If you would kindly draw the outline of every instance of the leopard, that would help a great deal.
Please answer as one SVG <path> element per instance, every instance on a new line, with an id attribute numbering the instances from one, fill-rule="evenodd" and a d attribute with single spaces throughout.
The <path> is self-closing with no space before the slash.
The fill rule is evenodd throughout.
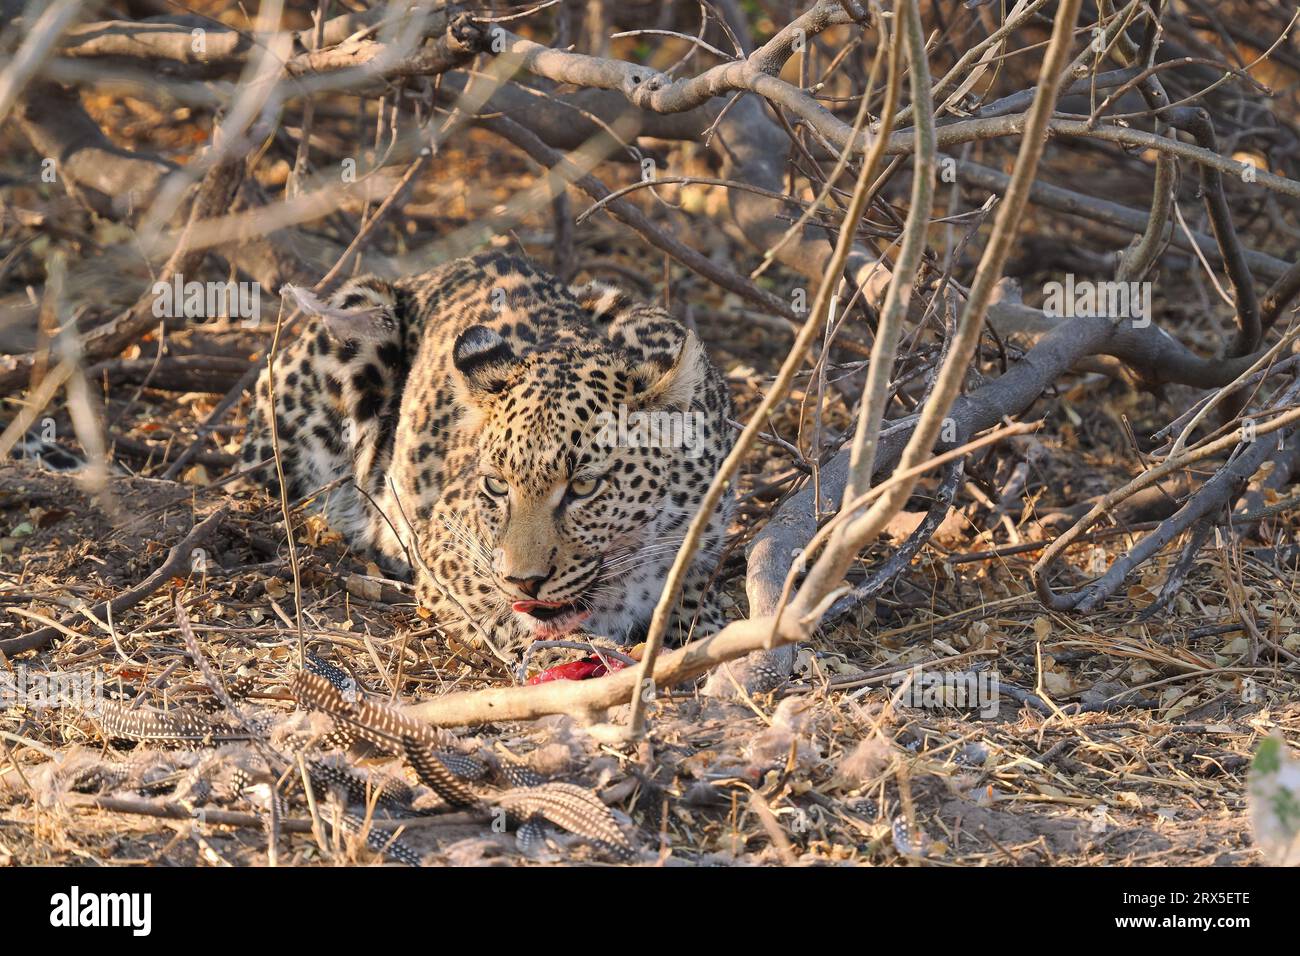
<path id="1" fill-rule="evenodd" d="M 641 642 L 688 529 L 733 444 L 732 401 L 725 379 L 695 332 L 661 308 L 603 281 L 568 284 L 527 258 L 493 249 L 398 279 L 357 275 L 325 299 L 291 287 L 306 324 L 269 361 L 257 381 L 242 454 L 242 472 L 272 496 L 303 503 L 387 575 L 413 582 L 415 597 L 447 638 L 512 660 L 536 641 L 600 640 L 624 647 Z M 671 646 L 714 633 L 725 624 L 719 572 L 736 496 L 729 486 L 709 518 L 669 616 L 665 639 Z"/>

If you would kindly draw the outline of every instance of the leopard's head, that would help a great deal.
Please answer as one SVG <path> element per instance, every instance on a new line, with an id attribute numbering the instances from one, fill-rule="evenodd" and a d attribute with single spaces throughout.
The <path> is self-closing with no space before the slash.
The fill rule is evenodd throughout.
<path id="1" fill-rule="evenodd" d="M 688 332 L 672 360 L 640 360 L 607 340 L 516 355 L 506 340 L 485 325 L 466 328 L 454 343 L 453 364 L 478 450 L 463 489 L 476 546 L 491 559 L 491 587 L 520 624 L 537 637 L 553 637 L 579 629 L 621 638 L 630 626 L 627 587 L 651 555 L 675 554 L 682 535 L 663 541 L 664 526 L 684 529 L 694 509 L 680 492 L 683 461 L 697 455 L 702 435 L 719 422 L 700 423 L 703 414 L 692 408 L 708 370 L 708 360 L 696 336 Z M 694 493 L 702 495 L 707 475 Z"/>

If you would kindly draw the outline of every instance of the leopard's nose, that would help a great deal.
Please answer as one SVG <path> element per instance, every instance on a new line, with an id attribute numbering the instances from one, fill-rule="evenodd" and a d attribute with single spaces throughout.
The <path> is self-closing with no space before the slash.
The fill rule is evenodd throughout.
<path id="1" fill-rule="evenodd" d="M 522 577 L 505 576 L 504 580 L 520 589 L 523 593 L 532 598 L 537 597 L 543 584 L 551 578 L 552 570 L 544 574 Z"/>

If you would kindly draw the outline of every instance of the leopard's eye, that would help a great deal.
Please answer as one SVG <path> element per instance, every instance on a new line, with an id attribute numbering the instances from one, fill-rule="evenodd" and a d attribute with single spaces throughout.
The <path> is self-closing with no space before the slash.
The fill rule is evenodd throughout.
<path id="1" fill-rule="evenodd" d="M 589 497 L 594 494 L 600 485 L 600 478 L 584 478 L 572 481 L 569 485 L 569 492 L 572 498 L 579 499 Z"/>
<path id="2" fill-rule="evenodd" d="M 508 485 L 505 480 L 495 476 L 489 475 L 484 475 L 482 485 L 485 492 L 491 496 L 496 497 L 503 497 L 507 495 L 508 491 Z"/>

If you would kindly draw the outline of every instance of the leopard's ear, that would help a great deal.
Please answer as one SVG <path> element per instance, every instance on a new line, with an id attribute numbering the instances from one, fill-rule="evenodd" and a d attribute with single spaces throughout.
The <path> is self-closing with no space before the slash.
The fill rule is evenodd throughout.
<path id="1" fill-rule="evenodd" d="M 675 360 L 665 371 L 663 364 L 650 361 L 640 364 L 633 372 L 634 378 L 646 384 L 638 397 L 638 404 L 644 407 L 666 408 L 683 411 L 689 410 L 693 401 L 705 383 L 708 371 L 708 359 L 704 348 L 697 335 L 688 329 L 685 334 Z"/>
<path id="2" fill-rule="evenodd" d="M 496 332 L 484 325 L 472 325 L 459 333 L 455 341 L 452 352 L 452 360 L 463 385 L 472 398 L 482 401 L 498 394 L 506 387 L 511 372 L 518 360 L 509 343 Z"/>
<path id="3" fill-rule="evenodd" d="M 391 286 L 384 280 L 373 276 L 365 276 L 350 280 L 325 301 L 308 289 L 287 284 L 280 289 L 281 296 L 308 313 L 320 316 L 328 333 L 338 341 L 358 340 L 369 341 L 386 338 L 397 332 L 396 295 Z"/>
<path id="4" fill-rule="evenodd" d="M 592 281 L 584 284 L 570 286 L 569 290 L 583 311 L 589 314 L 592 321 L 596 323 L 607 323 L 633 306 L 633 299 L 621 289 L 599 281 Z"/>

